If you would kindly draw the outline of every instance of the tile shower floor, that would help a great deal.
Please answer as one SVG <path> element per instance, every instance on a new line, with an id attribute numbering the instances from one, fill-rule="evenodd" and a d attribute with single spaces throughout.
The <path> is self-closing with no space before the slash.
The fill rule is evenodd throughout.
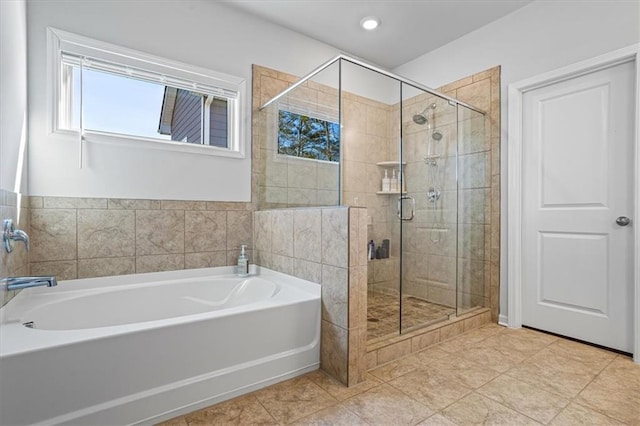
<path id="1" fill-rule="evenodd" d="M 398 331 L 399 306 L 400 302 L 398 297 L 377 292 L 368 292 L 367 301 L 367 317 L 368 315 L 367 327 L 368 341 L 371 342 L 392 335 L 396 335 Z M 407 330 L 413 327 L 437 322 L 448 319 L 450 315 L 455 314 L 455 308 L 445 306 L 433 303 L 411 296 L 403 296 L 403 305 L 402 326 L 403 330 Z"/>
<path id="2" fill-rule="evenodd" d="M 319 370 L 166 422 L 164 426 L 279 424 L 320 425 L 466 425 L 474 424 L 497 425 L 586 425 L 640 425 L 640 365 L 635 365 L 629 357 L 528 329 L 511 330 L 493 324 L 465 333 L 419 352 L 369 371 L 367 381 L 347 389 Z"/>

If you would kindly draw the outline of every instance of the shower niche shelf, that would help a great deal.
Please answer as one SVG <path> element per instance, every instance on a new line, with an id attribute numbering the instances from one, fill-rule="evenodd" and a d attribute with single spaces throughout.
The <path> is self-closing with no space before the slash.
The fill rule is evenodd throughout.
<path id="1" fill-rule="evenodd" d="M 398 195 L 405 194 L 408 192 L 392 191 L 377 191 L 376 194 L 381 195 Z"/>
<path id="2" fill-rule="evenodd" d="M 392 169 L 394 168 L 399 170 L 400 166 L 404 168 L 407 164 L 406 162 L 394 161 L 383 161 L 381 162 L 377 162 L 376 165 L 383 168 L 388 168 Z M 376 194 L 379 195 L 402 195 L 408 193 L 405 191 L 377 191 Z"/>
<path id="3" fill-rule="evenodd" d="M 390 168 L 397 167 L 401 165 L 404 167 L 408 164 L 406 162 L 392 161 L 384 161 L 382 162 L 377 162 L 376 164 L 377 166 Z"/>

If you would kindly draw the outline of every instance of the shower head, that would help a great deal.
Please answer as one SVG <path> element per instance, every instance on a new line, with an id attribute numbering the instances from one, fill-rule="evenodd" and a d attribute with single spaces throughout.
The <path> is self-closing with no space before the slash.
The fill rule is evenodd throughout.
<path id="1" fill-rule="evenodd" d="M 438 130 L 434 130 L 432 134 L 432 139 L 436 140 L 434 141 L 439 141 L 443 138 L 443 134 Z"/>
<path id="2" fill-rule="evenodd" d="M 416 124 L 421 125 L 423 125 L 427 123 L 428 121 L 423 111 L 422 113 L 420 113 L 413 115 L 413 120 Z"/>
<path id="3" fill-rule="evenodd" d="M 433 103 L 429 105 L 423 110 L 423 111 L 414 115 L 413 116 L 413 120 L 416 124 L 421 125 L 428 123 L 428 120 L 426 114 L 429 109 L 434 110 L 435 110 L 437 104 Z"/>

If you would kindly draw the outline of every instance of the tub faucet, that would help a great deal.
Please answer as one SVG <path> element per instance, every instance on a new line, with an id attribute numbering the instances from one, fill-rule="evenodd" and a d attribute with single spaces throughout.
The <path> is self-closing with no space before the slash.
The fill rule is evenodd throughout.
<path id="1" fill-rule="evenodd" d="M 34 276 L 30 277 L 8 277 L 0 279 L 0 287 L 4 285 L 7 291 L 16 290 L 32 287 L 38 287 L 43 286 L 52 287 L 57 285 L 57 281 L 55 276 Z"/>
<path id="2" fill-rule="evenodd" d="M 24 242 L 27 252 L 29 249 L 29 238 L 26 232 L 19 229 L 15 229 L 12 219 L 4 219 L 3 224 L 3 241 L 5 249 L 9 253 L 13 251 L 13 247 L 12 241 L 20 241 Z"/>

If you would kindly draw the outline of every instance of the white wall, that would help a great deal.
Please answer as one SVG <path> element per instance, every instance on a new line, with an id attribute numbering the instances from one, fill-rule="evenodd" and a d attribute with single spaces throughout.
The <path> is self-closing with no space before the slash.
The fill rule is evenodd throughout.
<path id="1" fill-rule="evenodd" d="M 460 78 L 497 65 L 502 65 L 501 83 L 502 119 L 501 127 L 502 145 L 502 204 L 501 307 L 501 315 L 507 315 L 507 283 L 506 268 L 508 251 L 506 229 L 506 162 L 508 145 L 507 124 L 507 85 L 520 80 L 614 50 L 640 42 L 640 2 L 633 0 L 586 0 L 580 1 L 558 0 L 552 1 L 538 0 L 493 23 L 479 29 L 444 46 L 395 69 L 397 73 L 422 82 L 430 87 L 437 87 Z"/>
<path id="2" fill-rule="evenodd" d="M 31 195 L 144 198 L 161 199 L 193 199 L 231 201 L 249 201 L 251 185 L 251 152 L 248 148 L 245 160 L 158 151 L 144 151 L 129 147 L 87 144 L 88 159 L 85 168 L 78 169 L 78 141 L 47 134 L 46 77 L 46 27 L 50 26 L 74 33 L 170 59 L 242 77 L 247 80 L 250 104 L 251 67 L 253 63 L 299 75 L 305 74 L 338 53 L 336 49 L 301 35 L 243 14 L 214 1 L 205 0 L 161 1 L 98 1 L 84 2 L 60 0 L 28 1 L 29 119 L 29 178 Z M 247 111 L 247 147 L 250 147 L 250 116 Z"/>
<path id="3" fill-rule="evenodd" d="M 27 106 L 27 66 L 26 57 L 27 51 L 26 4 L 24 0 L 2 0 L 0 4 L 0 189 L 26 194 L 27 189 L 26 168 Z"/>

